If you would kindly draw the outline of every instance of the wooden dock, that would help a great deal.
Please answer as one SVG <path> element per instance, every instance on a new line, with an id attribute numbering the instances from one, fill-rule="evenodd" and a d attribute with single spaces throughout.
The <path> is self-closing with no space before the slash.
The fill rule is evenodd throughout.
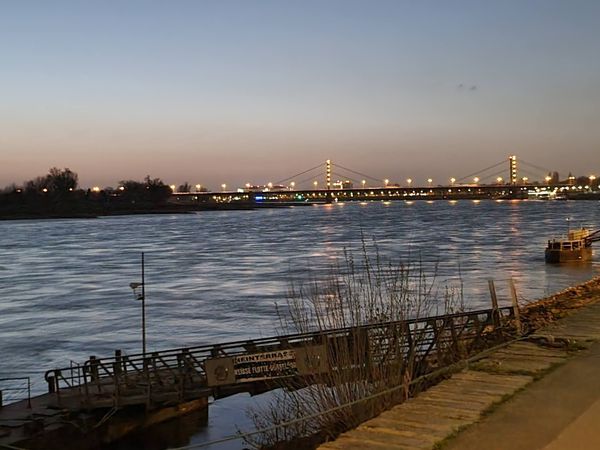
<path id="1" fill-rule="evenodd" d="M 192 409 L 207 408 L 209 397 L 220 398 L 240 392 L 261 393 L 281 386 L 280 380 L 310 383 L 316 376 L 327 377 L 329 370 L 354 370 L 339 365 L 332 369 L 328 361 L 335 360 L 337 348 L 357 347 L 367 349 L 368 355 L 361 355 L 363 365 L 378 360 L 381 352 L 393 351 L 399 361 L 411 360 L 410 374 L 416 376 L 431 371 L 448 362 L 439 357 L 438 349 L 445 354 L 454 349 L 463 355 L 476 353 L 501 337 L 499 333 L 504 325 L 514 321 L 515 311 L 512 307 L 495 308 L 490 309 L 324 331 L 169 350 L 135 355 L 126 355 L 119 351 L 109 358 L 90 357 L 84 364 L 49 370 L 45 376 L 49 393 L 31 398 L 31 408 L 26 400 L 0 407 L 0 446 L 27 443 L 27 448 L 47 448 L 48 437 L 54 433 L 60 436 L 69 435 L 72 442 L 95 435 L 102 439 L 101 433 L 120 436 L 121 431 L 185 413 Z M 393 350 L 390 346 L 389 336 L 394 336 Z M 138 414 L 135 418 L 130 417 L 132 410 Z M 54 448 L 67 448 L 63 444 Z M 110 432 L 107 426 L 114 426 Z"/>

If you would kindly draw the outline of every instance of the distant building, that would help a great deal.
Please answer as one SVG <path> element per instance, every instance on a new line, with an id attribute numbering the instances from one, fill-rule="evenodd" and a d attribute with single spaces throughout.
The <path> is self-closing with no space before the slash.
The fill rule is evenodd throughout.
<path id="1" fill-rule="evenodd" d="M 332 183 L 332 188 L 335 189 L 349 189 L 353 188 L 353 184 L 351 181 L 347 180 L 343 181 L 342 180 L 338 180 Z"/>

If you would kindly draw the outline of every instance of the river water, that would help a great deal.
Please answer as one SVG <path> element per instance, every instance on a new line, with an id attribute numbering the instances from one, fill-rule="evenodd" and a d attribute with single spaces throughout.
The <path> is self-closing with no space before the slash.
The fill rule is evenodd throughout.
<path id="1" fill-rule="evenodd" d="M 600 262 L 553 266 L 544 264 L 545 239 L 566 232 L 569 218 L 571 226 L 600 226 L 600 201 L 459 201 L 354 203 L 247 211 L 204 212 L 196 214 L 105 217 L 92 220 L 0 221 L 0 377 L 32 376 L 34 393 L 45 392 L 43 373 L 48 369 L 85 360 L 89 355 L 110 356 L 117 347 L 130 354 L 140 352 L 140 305 L 134 298 L 128 283 L 140 280 L 140 253 L 145 251 L 146 261 L 148 350 L 154 350 L 268 336 L 278 333 L 275 304 L 284 302 L 291 280 L 326 273 L 331 263 L 343 256 L 343 248 L 360 249 L 361 237 L 376 242 L 382 256 L 396 260 L 421 260 L 426 268 L 437 264 L 437 277 L 441 282 L 457 280 L 459 267 L 468 308 L 490 307 L 486 279 L 495 278 L 501 301 L 507 302 L 506 279 L 514 277 L 520 297 L 529 301 L 600 274 Z M 242 409 L 253 400 L 243 394 L 211 404 L 208 426 L 192 428 L 171 442 L 154 440 L 153 449 L 200 442 L 233 433 L 236 426 L 251 427 Z M 128 443 L 133 448 L 142 444 Z"/>

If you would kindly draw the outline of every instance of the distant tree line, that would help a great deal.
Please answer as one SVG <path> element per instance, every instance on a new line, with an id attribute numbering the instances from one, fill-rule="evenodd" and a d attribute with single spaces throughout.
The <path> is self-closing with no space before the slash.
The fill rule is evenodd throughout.
<path id="1" fill-rule="evenodd" d="M 146 211 L 164 208 L 172 190 L 159 178 L 152 178 L 148 175 L 143 181 L 127 180 L 121 181 L 117 189 L 108 188 L 102 189 L 80 189 L 78 185 L 78 174 L 67 168 L 51 168 L 46 176 L 39 176 L 20 185 L 12 184 L 0 190 L 0 218 L 50 216 L 65 217 Z"/>

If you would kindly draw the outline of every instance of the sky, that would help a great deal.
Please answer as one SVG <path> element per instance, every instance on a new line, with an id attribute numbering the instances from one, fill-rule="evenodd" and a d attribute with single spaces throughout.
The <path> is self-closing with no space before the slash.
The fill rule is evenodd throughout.
<path id="1" fill-rule="evenodd" d="M 167 184 L 192 183 L 212 187 L 277 182 L 328 160 L 372 177 L 394 181 L 434 179 L 440 185 L 451 177 L 460 178 L 506 159 L 512 154 L 529 163 L 530 177 L 548 170 L 585 175 L 600 172 L 600 1 L 484 1 L 286 0 L 60 1 L 0 0 L 0 187 L 45 174 L 50 167 L 67 167 L 78 173 L 81 186 L 115 186 L 123 179 L 141 180 L 146 174 L 163 179 Z M 334 166 L 337 175 L 352 175 Z"/>

